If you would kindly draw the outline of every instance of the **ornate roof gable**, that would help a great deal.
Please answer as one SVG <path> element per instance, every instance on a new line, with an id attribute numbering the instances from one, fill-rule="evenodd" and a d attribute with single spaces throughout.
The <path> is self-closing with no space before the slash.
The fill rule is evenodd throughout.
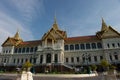
<path id="1" fill-rule="evenodd" d="M 102 39 L 103 38 L 113 38 L 120 37 L 120 33 L 118 32 L 110 26 L 107 26 L 102 17 L 102 26 L 101 31 L 100 31 L 95 34 L 99 37 L 98 38 Z"/>
<path id="2" fill-rule="evenodd" d="M 2 46 L 11 46 L 15 45 L 16 41 L 14 38 L 12 38 L 8 37 L 4 43 L 3 42 Z"/>
<path id="3" fill-rule="evenodd" d="M 66 32 L 59 29 L 56 19 L 55 19 L 54 23 L 52 27 L 48 32 L 43 35 L 42 40 L 46 39 L 46 38 L 50 37 L 55 40 L 56 39 L 63 39 L 67 37 Z"/>
<path id="4" fill-rule="evenodd" d="M 114 29 L 113 29 L 110 25 L 107 30 L 103 33 L 101 37 L 104 38 L 109 38 L 120 37 L 120 33 L 119 33 Z"/>
<path id="5" fill-rule="evenodd" d="M 20 38 L 18 30 L 15 35 L 13 36 L 15 37 L 8 37 L 4 43 L 3 42 L 2 46 L 15 46 L 19 44 L 21 42 L 22 42 L 24 41 Z"/>

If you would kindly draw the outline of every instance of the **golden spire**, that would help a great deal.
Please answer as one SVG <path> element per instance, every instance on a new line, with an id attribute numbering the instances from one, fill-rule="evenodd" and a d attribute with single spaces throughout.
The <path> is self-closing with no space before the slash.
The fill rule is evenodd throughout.
<path id="1" fill-rule="evenodd" d="M 14 34 L 14 39 L 18 40 L 22 40 L 21 39 L 19 35 L 19 31 L 18 29 L 15 35 Z"/>
<path id="2" fill-rule="evenodd" d="M 56 11 L 55 13 L 54 20 L 54 24 L 57 24 L 56 15 Z"/>
<path id="3" fill-rule="evenodd" d="M 54 21 L 53 28 L 58 30 L 59 29 L 57 23 L 56 14 L 55 12 Z"/>
<path id="4" fill-rule="evenodd" d="M 107 26 L 103 18 L 102 19 L 102 26 L 101 31 L 105 31 L 107 28 Z"/>

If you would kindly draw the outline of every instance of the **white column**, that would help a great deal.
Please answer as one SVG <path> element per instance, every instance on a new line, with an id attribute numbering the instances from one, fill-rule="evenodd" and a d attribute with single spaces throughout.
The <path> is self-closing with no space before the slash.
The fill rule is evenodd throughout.
<path id="1" fill-rule="evenodd" d="M 41 63 L 46 63 L 46 56 L 47 55 L 43 54 L 43 62 Z"/>
<path id="2" fill-rule="evenodd" d="M 40 56 L 39 54 L 37 59 L 36 57 L 36 64 L 39 64 L 40 62 Z"/>
<path id="3" fill-rule="evenodd" d="M 60 52 L 59 54 L 59 62 L 61 63 L 62 60 L 60 59 L 62 59 L 61 54 Z"/>
<path id="4" fill-rule="evenodd" d="M 60 63 L 60 54 L 58 52 L 58 63 Z"/>
<path id="5" fill-rule="evenodd" d="M 52 57 L 52 61 L 51 59 L 52 63 L 54 63 L 55 59 L 54 57 L 55 55 L 53 52 Z"/>
<path id="6" fill-rule="evenodd" d="M 91 63 L 95 63 L 94 58 L 94 56 L 91 56 Z"/>

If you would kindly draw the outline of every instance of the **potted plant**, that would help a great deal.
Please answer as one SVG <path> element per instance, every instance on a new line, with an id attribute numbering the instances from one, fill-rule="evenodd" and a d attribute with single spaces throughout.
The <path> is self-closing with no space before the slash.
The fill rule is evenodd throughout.
<path id="1" fill-rule="evenodd" d="M 116 69 L 115 71 L 116 67 L 113 65 L 108 66 L 110 67 L 109 72 L 109 74 L 116 74 Z"/>
<path id="2" fill-rule="evenodd" d="M 23 67 L 22 65 L 23 70 L 27 71 L 31 71 L 30 70 L 33 65 L 33 64 L 28 61 L 26 61 L 23 65 Z"/>
<path id="3" fill-rule="evenodd" d="M 108 71 L 109 69 L 109 65 L 111 65 L 107 62 L 109 61 L 103 60 L 102 59 L 100 64 L 104 70 L 104 71 Z"/>
<path id="4" fill-rule="evenodd" d="M 95 71 L 96 71 L 97 67 L 96 65 L 91 65 L 92 70 Z"/>

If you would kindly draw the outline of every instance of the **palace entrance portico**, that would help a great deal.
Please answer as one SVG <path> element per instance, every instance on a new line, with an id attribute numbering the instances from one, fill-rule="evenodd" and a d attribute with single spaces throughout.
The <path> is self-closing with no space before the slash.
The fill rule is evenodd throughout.
<path id="1" fill-rule="evenodd" d="M 54 50 L 54 49 L 50 47 L 47 47 L 42 50 L 38 52 L 39 56 L 39 60 L 38 58 L 39 62 L 40 66 L 41 65 L 43 70 L 45 71 L 43 72 L 48 72 L 46 71 L 50 72 L 55 70 L 56 68 L 57 70 L 59 65 L 60 67 L 62 62 L 63 64 L 62 60 L 63 62 L 62 58 L 63 59 L 62 57 L 61 50 Z"/>

